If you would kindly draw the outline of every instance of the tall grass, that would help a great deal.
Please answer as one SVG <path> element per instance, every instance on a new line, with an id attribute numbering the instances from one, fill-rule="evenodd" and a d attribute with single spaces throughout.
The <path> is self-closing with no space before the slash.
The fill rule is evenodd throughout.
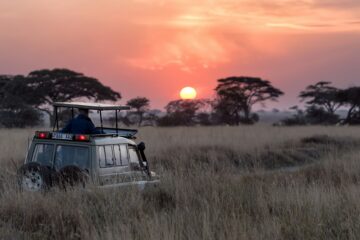
<path id="1" fill-rule="evenodd" d="M 139 140 L 147 142 L 147 155 L 154 170 L 162 176 L 162 183 L 158 188 L 140 192 L 133 188 L 109 190 L 101 190 L 91 187 L 85 190 L 61 191 L 55 189 L 45 194 L 21 192 L 16 189 L 14 180 L 16 168 L 23 160 L 27 146 L 27 138 L 33 130 L 0 130 L 0 239 L 185 239 L 358 239 L 360 235 L 360 161 L 359 152 L 360 128 L 317 127 L 276 128 L 261 125 L 259 126 L 232 127 L 164 128 L 140 128 Z"/>

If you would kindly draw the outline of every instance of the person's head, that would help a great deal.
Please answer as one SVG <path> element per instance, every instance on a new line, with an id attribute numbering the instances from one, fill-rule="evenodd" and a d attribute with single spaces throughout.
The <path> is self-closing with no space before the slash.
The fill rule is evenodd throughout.
<path id="1" fill-rule="evenodd" d="M 87 109 L 79 109 L 79 114 L 87 116 L 89 115 L 89 110 Z"/>

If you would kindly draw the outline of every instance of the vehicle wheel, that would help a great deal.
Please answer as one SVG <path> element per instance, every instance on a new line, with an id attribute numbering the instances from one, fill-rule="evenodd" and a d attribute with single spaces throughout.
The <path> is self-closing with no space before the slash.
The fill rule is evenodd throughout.
<path id="1" fill-rule="evenodd" d="M 59 171 L 60 175 L 60 180 L 61 186 L 65 189 L 70 186 L 70 187 L 74 187 L 78 186 L 85 187 L 87 180 L 88 182 L 88 178 L 89 178 L 87 173 L 76 166 L 66 166 Z"/>
<path id="2" fill-rule="evenodd" d="M 48 167 L 41 166 L 40 164 L 31 162 L 33 163 L 28 163 L 22 166 L 19 170 L 18 175 L 19 185 L 21 189 L 32 192 L 36 192 L 46 190 L 51 186 L 51 176 L 50 171 L 46 168 Z"/>

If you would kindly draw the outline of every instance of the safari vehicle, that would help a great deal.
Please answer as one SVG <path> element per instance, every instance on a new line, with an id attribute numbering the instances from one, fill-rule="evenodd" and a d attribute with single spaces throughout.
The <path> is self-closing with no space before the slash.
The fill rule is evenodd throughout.
<path id="1" fill-rule="evenodd" d="M 72 103 L 58 102 L 53 104 L 55 113 L 55 123 L 52 131 L 37 131 L 32 141 L 24 164 L 19 170 L 19 183 L 21 188 L 28 191 L 40 191 L 48 189 L 54 186 L 64 187 L 77 185 L 84 186 L 90 183 L 93 185 L 101 187 L 113 187 L 131 185 L 137 185 L 143 189 L 146 185 L 159 182 L 156 174 L 150 171 L 149 165 L 144 152 L 145 148 L 145 144 L 141 143 L 137 145 L 134 141 L 137 130 L 129 129 L 118 129 L 118 112 L 122 110 L 127 110 L 128 107 L 104 104 Z M 72 117 L 74 117 L 74 109 L 79 108 L 93 110 L 97 110 L 100 114 L 100 118 L 101 124 L 100 128 L 102 133 L 90 135 L 61 133 L 59 129 L 58 108 L 70 108 L 72 113 Z M 115 111 L 116 128 L 103 128 L 102 111 Z"/>

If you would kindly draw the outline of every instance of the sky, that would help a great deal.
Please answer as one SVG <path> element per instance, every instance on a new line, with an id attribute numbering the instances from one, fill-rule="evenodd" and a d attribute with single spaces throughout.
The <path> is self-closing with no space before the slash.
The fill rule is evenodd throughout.
<path id="1" fill-rule="evenodd" d="M 179 91 L 186 86 L 192 86 L 197 90 L 199 98 L 213 98 L 217 79 L 233 76 L 251 76 L 264 78 L 286 93 L 278 102 L 267 104 L 268 109 L 275 107 L 282 109 L 298 104 L 298 93 L 308 85 L 320 81 L 330 81 L 339 87 L 348 87 L 360 84 L 360 0 L 190 0 L 61 0 L 0 0 L 0 74 L 26 74 L 33 70 L 59 68 L 68 68 L 99 79 L 103 84 L 108 85 L 122 94 L 121 103 L 125 103 L 130 98 L 138 96 L 149 97 L 153 108 L 163 108 L 168 102 L 179 98 Z"/>

